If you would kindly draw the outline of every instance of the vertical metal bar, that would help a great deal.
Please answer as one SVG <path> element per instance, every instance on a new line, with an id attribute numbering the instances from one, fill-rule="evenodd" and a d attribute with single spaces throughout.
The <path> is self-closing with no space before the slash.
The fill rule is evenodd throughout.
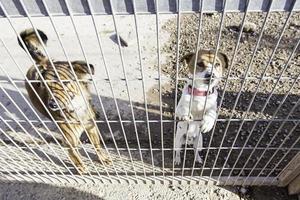
<path id="1" fill-rule="evenodd" d="M 269 100 L 273 94 L 275 89 L 277 85 L 281 79 L 290 62 L 296 51 L 300 43 L 300 40 L 298 40 L 298 41 L 289 57 L 283 69 L 274 86 L 266 102 L 269 102 Z M 300 74 L 299 73 L 297 77 L 294 81 L 291 86 L 289 90 L 284 97 L 280 103 L 280 104 L 277 108 L 272 116 L 272 117 L 267 126 L 262 134 L 262 137 L 268 129 L 268 128 L 275 118 L 277 114 L 281 107 L 282 107 L 283 103 L 289 95 L 291 90 L 292 90 L 297 81 L 300 76 Z M 262 110 L 263 111 L 265 109 L 266 105 L 267 104 L 265 104 Z M 247 143 L 246 141 L 245 144 Z"/>
<path id="2" fill-rule="evenodd" d="M 194 174 L 194 170 L 196 162 L 196 155 L 195 155 L 193 163 L 192 171 L 191 174 L 191 178 Z M 230 65 L 228 72 L 227 77 L 228 79 L 233 63 L 232 65 L 233 61 L 232 60 L 231 67 Z M 240 38 L 241 34 L 241 30 L 240 33 L 240 34 L 238 38 L 238 42 L 236 46 L 235 52 L 236 54 L 236 52 Z M 217 121 L 216 119 L 214 126 L 212 130 L 212 133 L 214 133 L 216 124 L 217 122 Z M 233 59 L 234 61 L 235 55 L 234 53 Z M 217 112 L 217 117 L 219 113 L 220 112 Z M 225 84 L 225 86 L 227 82 L 227 78 Z M 221 97 L 221 101 L 222 103 L 222 99 Z M 205 167 L 205 165 L 202 166 Z M 207 152 L 209 149 L 208 147 L 208 149 Z M 213 137 L 212 135 L 211 137 Z M 200 29 L 199 30 L 200 32 Z M 220 106 L 221 108 L 221 105 Z"/>
<path id="3" fill-rule="evenodd" d="M 83 54 L 88 65 L 90 65 L 89 64 L 85 51 L 83 47 L 82 42 L 79 36 L 76 25 L 75 24 L 74 17 L 72 12 L 70 8 L 67 0 L 63 1 L 65 2 L 69 15 L 70 13 L 70 18 L 75 32 L 76 34 L 77 39 L 80 45 L 81 50 Z M 122 158 L 118 149 L 117 144 L 114 137 L 112 133 L 112 138 L 115 146 L 116 146 L 117 153 L 123 165 L 124 166 L 125 166 Z M 92 82 L 96 90 L 98 98 L 101 103 L 103 101 L 100 101 L 100 97 L 95 83 L 92 76 L 91 75 Z M 124 172 L 127 178 L 129 181 L 127 171 L 124 167 Z M 93 121 L 94 122 L 96 127 L 99 133 L 99 130 L 96 123 L 95 122 L 94 118 Z M 113 165 L 113 166 L 118 177 L 119 178 L 118 174 L 114 166 L 114 162 Z M 102 138 L 101 134 L 100 137 Z M 119 180 L 120 182 L 120 179 Z"/>
<path id="4" fill-rule="evenodd" d="M 144 176 L 146 179 L 146 175 L 145 168 L 143 158 L 140 145 L 139 137 L 137 129 L 136 121 L 135 120 L 135 116 L 134 112 L 133 107 L 130 90 L 129 89 L 129 85 L 127 75 L 127 71 L 125 67 L 123 55 L 121 48 L 121 45 L 120 38 L 121 37 L 117 37 L 119 53 L 120 53 L 121 63 L 123 71 L 124 79 L 125 77 L 126 88 L 129 100 L 131 112 L 133 120 L 134 127 L 137 140 L 138 147 L 140 156 L 141 158 L 143 170 Z M 114 28 L 116 32 L 117 36 L 119 35 L 118 33 L 118 29 L 116 23 L 116 18 L 112 2 L 110 1 L 110 2 L 112 13 L 113 20 L 114 24 Z"/>
<path id="5" fill-rule="evenodd" d="M 296 104 L 293 106 L 291 110 L 287 116 L 282 122 L 280 126 L 275 133 L 261 155 L 255 166 L 258 164 L 268 148 L 269 148 L 273 141 L 276 137 L 283 126 L 287 121 L 289 118 L 289 117 L 297 107 L 299 104 L 300 100 L 298 100 Z M 300 74 L 299 73 L 297 77 L 295 80 L 289 90 L 284 97 L 280 104 L 277 108 L 267 126 L 264 131 L 261 135 L 261 137 L 258 143 L 256 144 L 260 144 L 259 143 L 267 131 L 270 125 L 273 121 L 286 99 L 289 95 L 297 81 L 300 76 Z M 256 178 L 254 179 L 253 184 L 254 184 L 257 179 L 264 170 L 268 165 L 274 157 L 276 154 L 281 148 L 286 140 L 292 133 L 299 123 L 299 120 L 282 142 L 280 146 L 276 149 L 275 153 L 267 160 L 269 160 L 265 165 Z M 287 69 L 288 65 L 292 58 L 300 43 L 300 40 L 298 40 L 298 42 L 295 46 L 293 50 L 293 51 L 289 57 L 287 62 L 285 65 L 284 69 L 281 74 L 279 78 L 278 79 L 278 83 L 284 71 Z M 274 171 L 275 167 L 274 169 L 271 171 Z"/>
<path id="6" fill-rule="evenodd" d="M 164 138 L 163 134 L 164 134 L 163 128 L 162 105 L 162 93 L 161 78 L 162 72 L 160 62 L 160 50 L 159 31 L 159 18 L 158 1 L 160 0 L 155 0 L 156 21 L 156 28 L 157 46 L 157 56 L 158 68 L 159 86 L 159 95 L 160 113 L 160 119 L 161 137 L 161 141 L 162 159 L 162 169 L 163 181 L 165 185 L 165 172 L 164 153 Z"/>
<path id="7" fill-rule="evenodd" d="M 213 63 L 212 70 L 213 72 L 214 68 L 218 51 L 220 43 L 222 31 L 224 22 L 224 18 L 226 13 L 226 10 L 227 0 L 224 0 L 223 3 L 223 9 L 221 19 L 219 30 L 217 43 L 215 53 Z M 206 163 L 206 158 L 207 156 L 209 151 L 209 147 L 207 150 L 207 155 L 206 153 L 205 161 L 203 163 L 203 167 L 201 167 L 201 171 L 200 176 L 202 176 L 204 167 Z M 204 107 L 204 109 L 202 117 L 203 118 L 205 111 L 207 100 L 207 95 L 206 97 Z M 208 89 L 211 83 L 211 78 L 213 77 L 210 77 L 208 87 Z M 213 133 L 210 139 L 210 143 L 209 146 L 210 147 L 211 142 L 213 137 Z M 200 185 L 200 180 L 199 183 Z M 198 141 L 199 143 L 199 140 Z"/>
<path id="8" fill-rule="evenodd" d="M 268 6 L 268 11 L 265 18 L 260 32 L 259 35 L 256 45 L 249 63 L 245 72 L 243 81 L 238 94 L 238 98 L 236 98 L 236 101 L 240 100 L 239 99 L 239 97 L 244 86 L 251 68 L 254 58 L 255 55 L 258 49 L 261 39 L 263 35 L 264 29 L 268 20 L 270 14 L 272 3 L 272 1 L 271 0 Z M 225 182 L 225 186 L 226 185 L 239 159 L 242 154 L 243 150 L 245 147 L 249 138 L 250 138 L 250 135 L 248 135 L 248 137 L 241 150 L 230 172 L 228 177 Z M 239 135 L 238 132 L 239 133 L 245 121 L 246 115 L 244 115 L 244 116 L 237 132 L 237 136 Z M 250 106 L 248 106 L 246 113 L 250 110 Z"/>
<path id="9" fill-rule="evenodd" d="M 172 168 L 172 183 L 174 184 L 175 179 L 174 181 L 175 169 L 174 171 L 175 151 L 178 149 L 175 149 L 176 128 L 176 121 L 177 103 L 178 87 L 179 69 L 179 56 L 180 38 L 180 25 L 181 19 L 181 5 L 180 0 L 177 0 L 178 7 L 177 22 L 177 35 L 176 54 L 176 69 L 175 82 L 175 86 L 174 105 L 174 119 L 173 138 L 173 149 Z"/>
<path id="10" fill-rule="evenodd" d="M 71 67 L 72 73 L 76 76 L 74 76 L 75 78 L 76 83 L 79 85 L 79 81 L 76 75 L 75 74 L 75 72 L 68 55 L 66 51 L 62 42 L 62 40 L 57 30 L 57 28 L 54 22 L 52 15 L 49 11 L 48 7 L 44 1 L 45 0 L 42 0 L 43 6 L 44 6 L 46 11 L 48 14 L 50 21 L 58 39 L 61 47 L 69 65 Z M 105 143 L 101 135 L 102 134 L 99 134 L 101 140 L 103 141 L 103 145 L 104 147 L 108 153 L 110 158 L 112 158 L 108 151 Z M 104 165 L 103 165 L 107 175 L 109 176 L 111 182 L 111 179 L 110 174 L 109 174 L 106 166 Z M 84 97 L 83 93 L 82 89 L 79 87 L 82 96 L 83 95 Z M 88 104 L 86 99 L 84 98 L 85 104 Z M 93 122 L 96 127 L 98 127 L 97 126 L 96 122 Z M 98 133 L 101 133 L 100 132 L 97 128 L 98 132 Z M 101 160 L 100 162 L 103 164 L 104 164 Z"/>
<path id="11" fill-rule="evenodd" d="M 198 33 L 196 50 L 195 55 L 195 61 L 193 65 L 194 68 L 193 69 L 192 88 L 194 88 L 194 83 L 196 76 L 195 78 L 196 70 L 196 65 L 198 57 L 198 52 L 200 49 L 200 40 L 202 24 L 203 10 L 202 12 L 203 4 L 203 0 L 201 0 L 200 10 L 199 17 Z M 187 144 L 187 136 L 185 140 L 184 150 L 184 154 L 183 165 L 181 175 L 182 179 L 183 178 L 185 166 Z M 191 114 L 191 110 L 193 102 L 193 98 L 194 94 L 192 91 L 189 103 L 189 107 L 188 116 Z M 205 100 L 204 107 L 204 111 L 205 113 L 206 101 L 207 97 Z M 194 150 L 194 161 L 196 158 L 196 154 Z M 188 121 L 188 123 L 187 130 L 188 130 L 190 123 L 190 121 Z M 199 140 L 199 136 L 198 139 L 197 144 L 198 146 Z M 201 134 L 200 131 L 199 134 Z M 210 83 L 209 84 L 210 86 Z"/>
<path id="12" fill-rule="evenodd" d="M 132 0 L 134 16 L 135 26 L 137 42 L 137 46 L 138 50 L 140 67 L 141 71 L 142 81 L 143 93 L 145 106 L 146 118 L 147 127 L 149 144 L 150 150 L 151 162 L 152 166 L 153 176 L 155 176 L 154 160 L 152 146 L 152 141 L 150 128 L 149 119 L 148 107 L 146 91 L 145 87 L 146 85 L 145 79 L 144 68 L 142 64 L 142 59 L 141 52 L 139 35 L 138 26 L 137 16 L 136 9 L 135 0 Z"/>
<path id="13" fill-rule="evenodd" d="M 271 62 L 271 61 L 273 58 L 279 45 L 283 35 L 288 23 L 292 13 L 293 9 L 292 7 L 292 12 L 291 10 L 280 33 L 280 35 L 272 53 L 270 57 L 262 75 L 260 78 L 258 85 L 256 88 L 256 89 L 249 105 L 246 113 L 248 113 L 248 109 L 249 111 L 250 109 L 258 91 L 260 85 L 262 81 L 262 78 L 266 72 L 267 69 Z M 248 162 L 255 151 L 255 150 L 260 142 L 263 136 L 262 134 L 259 140 L 256 144 L 253 150 L 247 160 L 246 163 L 243 168 L 247 165 Z M 251 136 L 255 128 L 258 121 L 259 120 L 256 120 L 249 134 L 249 136 Z M 266 106 L 268 102 L 266 102 L 263 109 L 265 109 Z M 241 171 L 238 176 L 239 177 L 242 171 Z M 237 136 L 239 133 L 238 131 Z M 235 181 L 234 185 L 236 183 Z M 257 162 L 256 164 L 258 164 Z M 295 1 L 294 2 L 295 4 Z"/>
<path id="14" fill-rule="evenodd" d="M 270 93 L 268 98 L 265 103 L 261 112 L 264 112 L 265 109 L 276 88 L 276 87 L 281 79 L 281 78 L 283 74 L 287 68 L 291 58 L 293 54 L 293 52 L 290 56 L 288 61 L 285 65 L 279 77 L 273 87 L 271 92 Z M 280 104 L 277 108 L 273 115 L 271 120 L 269 120 L 269 122 L 262 135 L 263 136 L 268 129 L 268 128 L 272 121 L 273 122 L 275 117 L 282 105 L 286 98 L 288 97 L 289 93 L 292 89 L 294 85 L 297 81 L 297 79 L 295 79 L 294 83 L 293 83 L 288 92 L 283 99 Z M 244 148 L 247 143 L 248 140 L 246 140 L 245 144 L 243 148 Z M 234 143 L 232 147 L 233 147 L 237 138 L 235 138 Z M 298 48 L 297 47 L 293 49 L 295 50 L 294 51 Z M 298 44 L 296 46 L 300 45 L 299 44 L 299 41 Z M 259 121 L 259 120 L 260 119 L 256 120 Z M 249 137 L 250 138 L 251 134 Z M 238 157 L 239 159 L 239 156 Z"/>
<path id="15" fill-rule="evenodd" d="M 141 150 L 139 138 L 136 124 L 134 111 L 133 110 L 133 106 L 130 92 L 129 87 L 129 86 L 126 69 L 125 67 L 123 55 L 121 48 L 120 36 L 119 38 L 118 35 L 118 29 L 116 23 L 116 19 L 113 6 L 111 2 L 110 0 L 110 2 L 112 13 L 113 20 L 114 24 L 114 28 L 116 32 L 118 44 L 119 52 L 120 53 L 121 63 L 123 71 L 124 79 L 125 77 L 126 88 L 129 100 L 131 112 L 133 120 L 134 128 L 137 140 L 137 143 L 140 156 L 142 163 L 143 171 L 145 179 L 146 178 L 146 174 L 145 169 L 143 158 Z"/>
<path id="16" fill-rule="evenodd" d="M 98 44 L 100 51 L 102 59 L 103 57 L 103 62 L 106 73 L 112 94 L 115 106 L 116 106 L 118 116 L 122 131 L 127 149 L 130 159 L 132 167 L 134 169 L 135 177 L 136 181 L 137 179 L 137 175 L 133 161 L 127 138 L 122 120 L 120 112 L 116 99 L 114 90 L 112 84 L 109 71 L 107 66 L 106 61 L 102 47 L 102 41 L 100 36 L 98 33 L 100 32 L 96 25 L 93 7 L 91 5 L 89 1 L 90 0 L 87 0 L 91 15 L 97 38 Z M 100 103 L 101 106 L 104 114 L 105 120 L 106 121 L 112 137 L 114 137 L 112 133 L 111 127 L 108 121 L 108 118 L 104 108 L 103 104 L 101 100 L 100 95 L 97 89 L 97 95 L 99 99 Z"/>
<path id="17" fill-rule="evenodd" d="M 238 37 L 236 45 L 234 50 L 234 54 L 229 68 L 229 73 L 228 71 L 227 77 L 224 88 L 224 91 L 222 95 L 221 101 L 223 101 L 226 90 L 227 85 L 228 81 L 228 78 L 230 75 L 231 70 L 233 66 L 239 45 L 241 37 L 243 33 L 244 23 L 245 25 L 246 18 L 248 11 L 249 4 L 251 0 L 248 0 L 246 4 L 245 12 L 243 17 L 241 26 Z M 225 129 L 224 134 L 221 141 L 220 147 L 222 147 L 223 143 L 225 139 L 228 128 L 233 116 L 233 111 L 232 113 L 228 121 L 227 125 Z M 231 148 L 224 164 L 218 177 L 217 182 L 219 182 L 219 180 L 223 171 L 225 164 L 226 166 L 227 161 L 230 156 L 232 148 Z M 217 160 L 218 156 L 219 158 L 220 149 L 218 149 L 217 155 L 215 161 L 213 165 L 213 169 L 215 167 Z M 235 101 L 233 108 L 233 110 L 236 108 L 239 98 L 239 96 L 238 96 Z M 216 125 L 216 121 L 213 128 L 213 132 L 215 131 Z M 211 178 L 212 176 L 213 170 L 212 170 L 209 177 Z M 222 104 L 221 102 L 220 107 L 221 109 Z M 242 86 L 240 89 L 241 92 L 242 88 Z M 219 111 L 218 109 L 218 115 L 219 113 L 220 109 Z M 245 83 L 245 79 L 243 83 Z M 238 134 L 236 137 L 237 138 Z"/>
<path id="18" fill-rule="evenodd" d="M 288 119 L 294 111 L 299 105 L 300 103 L 300 99 L 298 99 L 297 103 L 294 105 L 289 113 L 286 117 L 284 121 L 283 120 L 280 126 L 277 130 L 276 132 L 271 139 L 267 146 L 263 151 L 263 152 L 260 156 L 258 160 L 254 166 L 251 170 L 247 177 L 245 178 L 242 184 L 243 186 L 245 183 L 249 178 L 251 174 L 261 160 L 263 156 L 276 137 L 277 136 L 279 132 L 283 127 L 286 122 L 286 119 Z M 252 184 L 255 184 L 255 182 L 262 172 L 274 157 L 279 150 L 279 148 L 281 148 L 286 140 L 292 133 L 292 131 L 290 131 L 290 132 L 287 137 L 286 137 L 282 143 L 272 156 L 267 160 L 269 160 L 265 165 L 260 172 L 253 181 Z M 299 123 L 298 121 L 298 123 L 292 128 L 296 128 Z M 259 143 L 262 140 L 259 140 L 258 145 Z M 263 137 L 259 138 L 262 139 L 262 138 Z M 251 157 L 250 155 L 249 159 Z M 263 133 L 262 136 L 264 135 Z"/>

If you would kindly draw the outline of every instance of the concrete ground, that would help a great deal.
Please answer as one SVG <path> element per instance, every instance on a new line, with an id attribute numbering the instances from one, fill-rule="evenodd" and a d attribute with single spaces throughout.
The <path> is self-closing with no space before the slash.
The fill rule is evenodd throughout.
<path id="1" fill-rule="evenodd" d="M 176 186 L 145 184 L 122 185 L 110 184 L 82 185 L 71 185 L 43 184 L 19 182 L 0 182 L 0 200 L 11 200 L 15 199 L 24 200 L 37 200 L 41 199 L 46 200 L 50 200 L 54 199 L 59 200 L 78 200 L 82 199 L 97 200 L 118 200 L 122 199 L 135 200 L 155 199 L 156 200 L 184 200 L 188 199 L 199 200 L 239 200 L 243 199 L 248 200 L 297 200 L 297 196 L 288 196 L 286 190 L 282 188 L 270 187 L 255 187 L 248 189 L 245 195 L 239 192 L 238 188 L 228 187 L 208 186 L 186 185 Z"/>

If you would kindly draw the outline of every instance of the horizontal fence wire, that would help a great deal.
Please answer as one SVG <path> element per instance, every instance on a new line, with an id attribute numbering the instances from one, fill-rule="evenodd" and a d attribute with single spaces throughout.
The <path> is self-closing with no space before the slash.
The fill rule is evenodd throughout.
<path id="1" fill-rule="evenodd" d="M 63 0 L 62 11 L 52 12 L 57 1 L 42 0 L 37 2 L 42 11 L 29 5 L 27 0 L 20 0 L 13 3 L 0 0 L 0 24 L 5 24 L 8 33 L 13 35 L 0 34 L 0 54 L 3 59 L 0 65 L 0 176 L 20 181 L 49 182 L 124 182 L 157 181 L 165 184 L 172 183 L 206 184 L 210 182 L 221 185 L 277 185 L 279 177 L 296 154 L 300 152 L 300 143 L 299 94 L 300 72 L 291 66 L 299 67 L 299 36 L 297 31 L 293 32 L 294 39 L 288 48 L 283 50 L 288 31 L 293 27 L 299 28 L 295 20 L 300 19 L 298 10 L 300 5 L 296 0 L 286 1 L 284 7 L 275 0 L 269 1 L 248 0 L 241 3 L 230 1 L 214 1 L 201 0 L 197 3 L 178 0 L 168 9 L 159 1 L 149 1 L 148 9 L 144 9 L 142 2 L 133 0 L 127 2 L 125 9 L 114 0 L 110 0 L 98 7 L 99 0 L 84 0 L 84 12 L 80 6 L 74 6 L 73 1 Z M 207 45 L 206 23 L 210 23 L 215 31 L 210 33 L 214 39 L 208 44 L 213 53 L 212 72 L 215 73 L 219 53 L 228 54 L 228 70 L 217 78 L 219 82 L 216 113 L 217 117 L 214 121 L 212 130 L 208 133 L 203 133 L 203 147 L 199 150 L 200 139 L 196 143 L 203 163 L 197 163 L 197 155 L 194 147 L 188 144 L 188 137 L 184 137 L 184 142 L 180 148 L 176 147 L 177 124 L 182 121 L 177 114 L 177 106 L 187 81 L 194 89 L 196 81 L 205 79 L 197 76 L 196 68 L 200 50 Z M 105 153 L 111 161 L 110 166 L 101 160 L 97 161 L 97 147 L 91 143 L 92 139 L 90 135 L 77 136 L 78 146 L 73 147 L 60 126 L 61 123 L 78 124 L 85 133 L 89 133 L 73 102 L 66 85 L 75 82 L 77 85 L 88 84 L 92 93 L 92 102 L 86 97 L 83 89 L 78 86 L 87 113 L 91 118 L 90 122 L 96 129 Z M 43 27 L 49 29 L 49 43 L 56 41 L 57 46 L 44 44 L 41 36 L 37 35 L 43 51 L 58 79 L 46 80 L 31 55 L 26 43 L 21 38 L 19 33 L 29 27 L 36 33 Z M 49 83 L 60 84 L 78 120 L 69 120 L 66 111 L 60 105 L 49 87 Z M 54 100 L 63 116 L 62 119 L 56 119 L 48 109 L 47 105 L 33 86 L 35 84 L 43 85 Z M 25 82 L 31 88 L 49 117 L 42 116 L 31 103 L 24 87 Z M 74 76 L 74 81 L 60 76 L 55 65 L 57 60 L 66 62 L 70 67 L 70 71 Z M 81 59 L 87 64 L 89 75 L 83 78 L 77 77 L 72 61 Z M 274 26 L 273 17 L 276 9 L 281 18 L 276 27 L 272 43 L 265 47 L 265 37 L 273 37 L 268 35 L 269 27 Z M 69 156 L 70 149 L 80 153 L 87 172 L 79 175 L 80 168 Z M 187 63 L 182 62 L 183 55 L 194 52 L 193 72 L 185 72 Z M 260 24 L 250 30 L 246 30 L 254 10 L 259 12 Z M 237 28 L 229 30 L 228 13 L 240 16 Z M 30 65 L 36 70 L 41 80 L 29 80 L 26 76 L 26 71 Z M 201 122 L 207 110 L 208 95 L 206 95 L 201 118 L 186 122 L 188 127 L 194 122 Z M 241 56 L 247 57 L 241 74 L 235 74 L 236 67 L 241 61 Z M 187 106 L 190 115 L 195 106 L 193 91 Z M 278 51 L 284 51 L 285 57 L 281 63 L 275 62 Z M 248 43 L 252 44 L 246 55 L 241 55 L 241 49 Z M 177 150 L 181 151 L 181 164 L 174 163 Z M 258 56 L 267 47 L 269 54 L 263 55 L 264 60 L 257 61 Z M 172 32 L 165 36 L 164 31 L 172 22 L 174 26 Z M 60 18 L 67 21 L 65 30 L 61 30 Z M 226 42 L 233 43 L 232 48 L 225 53 Z M 131 27 L 127 38 L 124 32 L 126 26 Z M 194 32 L 189 34 L 191 38 L 186 38 L 185 30 Z M 229 41 L 228 34 L 234 34 L 233 42 Z M 19 53 L 15 48 L 21 50 L 21 46 L 27 55 Z M 55 48 L 62 54 L 56 59 Z M 207 84 L 209 88 L 213 80 L 211 76 Z M 90 63 L 94 65 L 95 71 L 93 76 Z M 64 36 L 66 30 L 74 35 Z M 259 68 L 261 72 L 255 75 L 255 68 Z M 267 90 L 263 85 L 272 82 Z M 271 68 L 277 72 L 273 74 L 268 72 Z M 84 32 L 83 23 L 89 33 Z M 253 84 L 252 88 L 247 87 L 249 83 Z M 12 45 L 11 38 L 16 38 Z M 147 14 L 146 19 L 140 16 Z M 173 13 L 166 17 L 165 13 Z"/>

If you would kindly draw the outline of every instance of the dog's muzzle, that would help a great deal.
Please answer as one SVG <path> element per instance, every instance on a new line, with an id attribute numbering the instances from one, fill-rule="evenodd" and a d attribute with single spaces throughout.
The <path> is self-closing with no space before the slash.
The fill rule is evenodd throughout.
<path id="1" fill-rule="evenodd" d="M 204 78 L 210 79 L 208 78 L 214 78 L 215 76 L 215 75 L 209 72 L 210 73 L 206 73 L 204 76 Z"/>

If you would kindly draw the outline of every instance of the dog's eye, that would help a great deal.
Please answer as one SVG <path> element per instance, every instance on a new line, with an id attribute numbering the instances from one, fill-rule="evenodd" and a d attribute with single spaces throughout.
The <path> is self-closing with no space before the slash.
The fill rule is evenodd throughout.
<path id="1" fill-rule="evenodd" d="M 215 63 L 215 67 L 217 68 L 221 66 L 220 63 Z"/>
<path id="2" fill-rule="evenodd" d="M 199 62 L 198 64 L 197 62 L 197 66 L 202 68 L 203 66 L 204 68 L 204 63 L 203 62 Z"/>

